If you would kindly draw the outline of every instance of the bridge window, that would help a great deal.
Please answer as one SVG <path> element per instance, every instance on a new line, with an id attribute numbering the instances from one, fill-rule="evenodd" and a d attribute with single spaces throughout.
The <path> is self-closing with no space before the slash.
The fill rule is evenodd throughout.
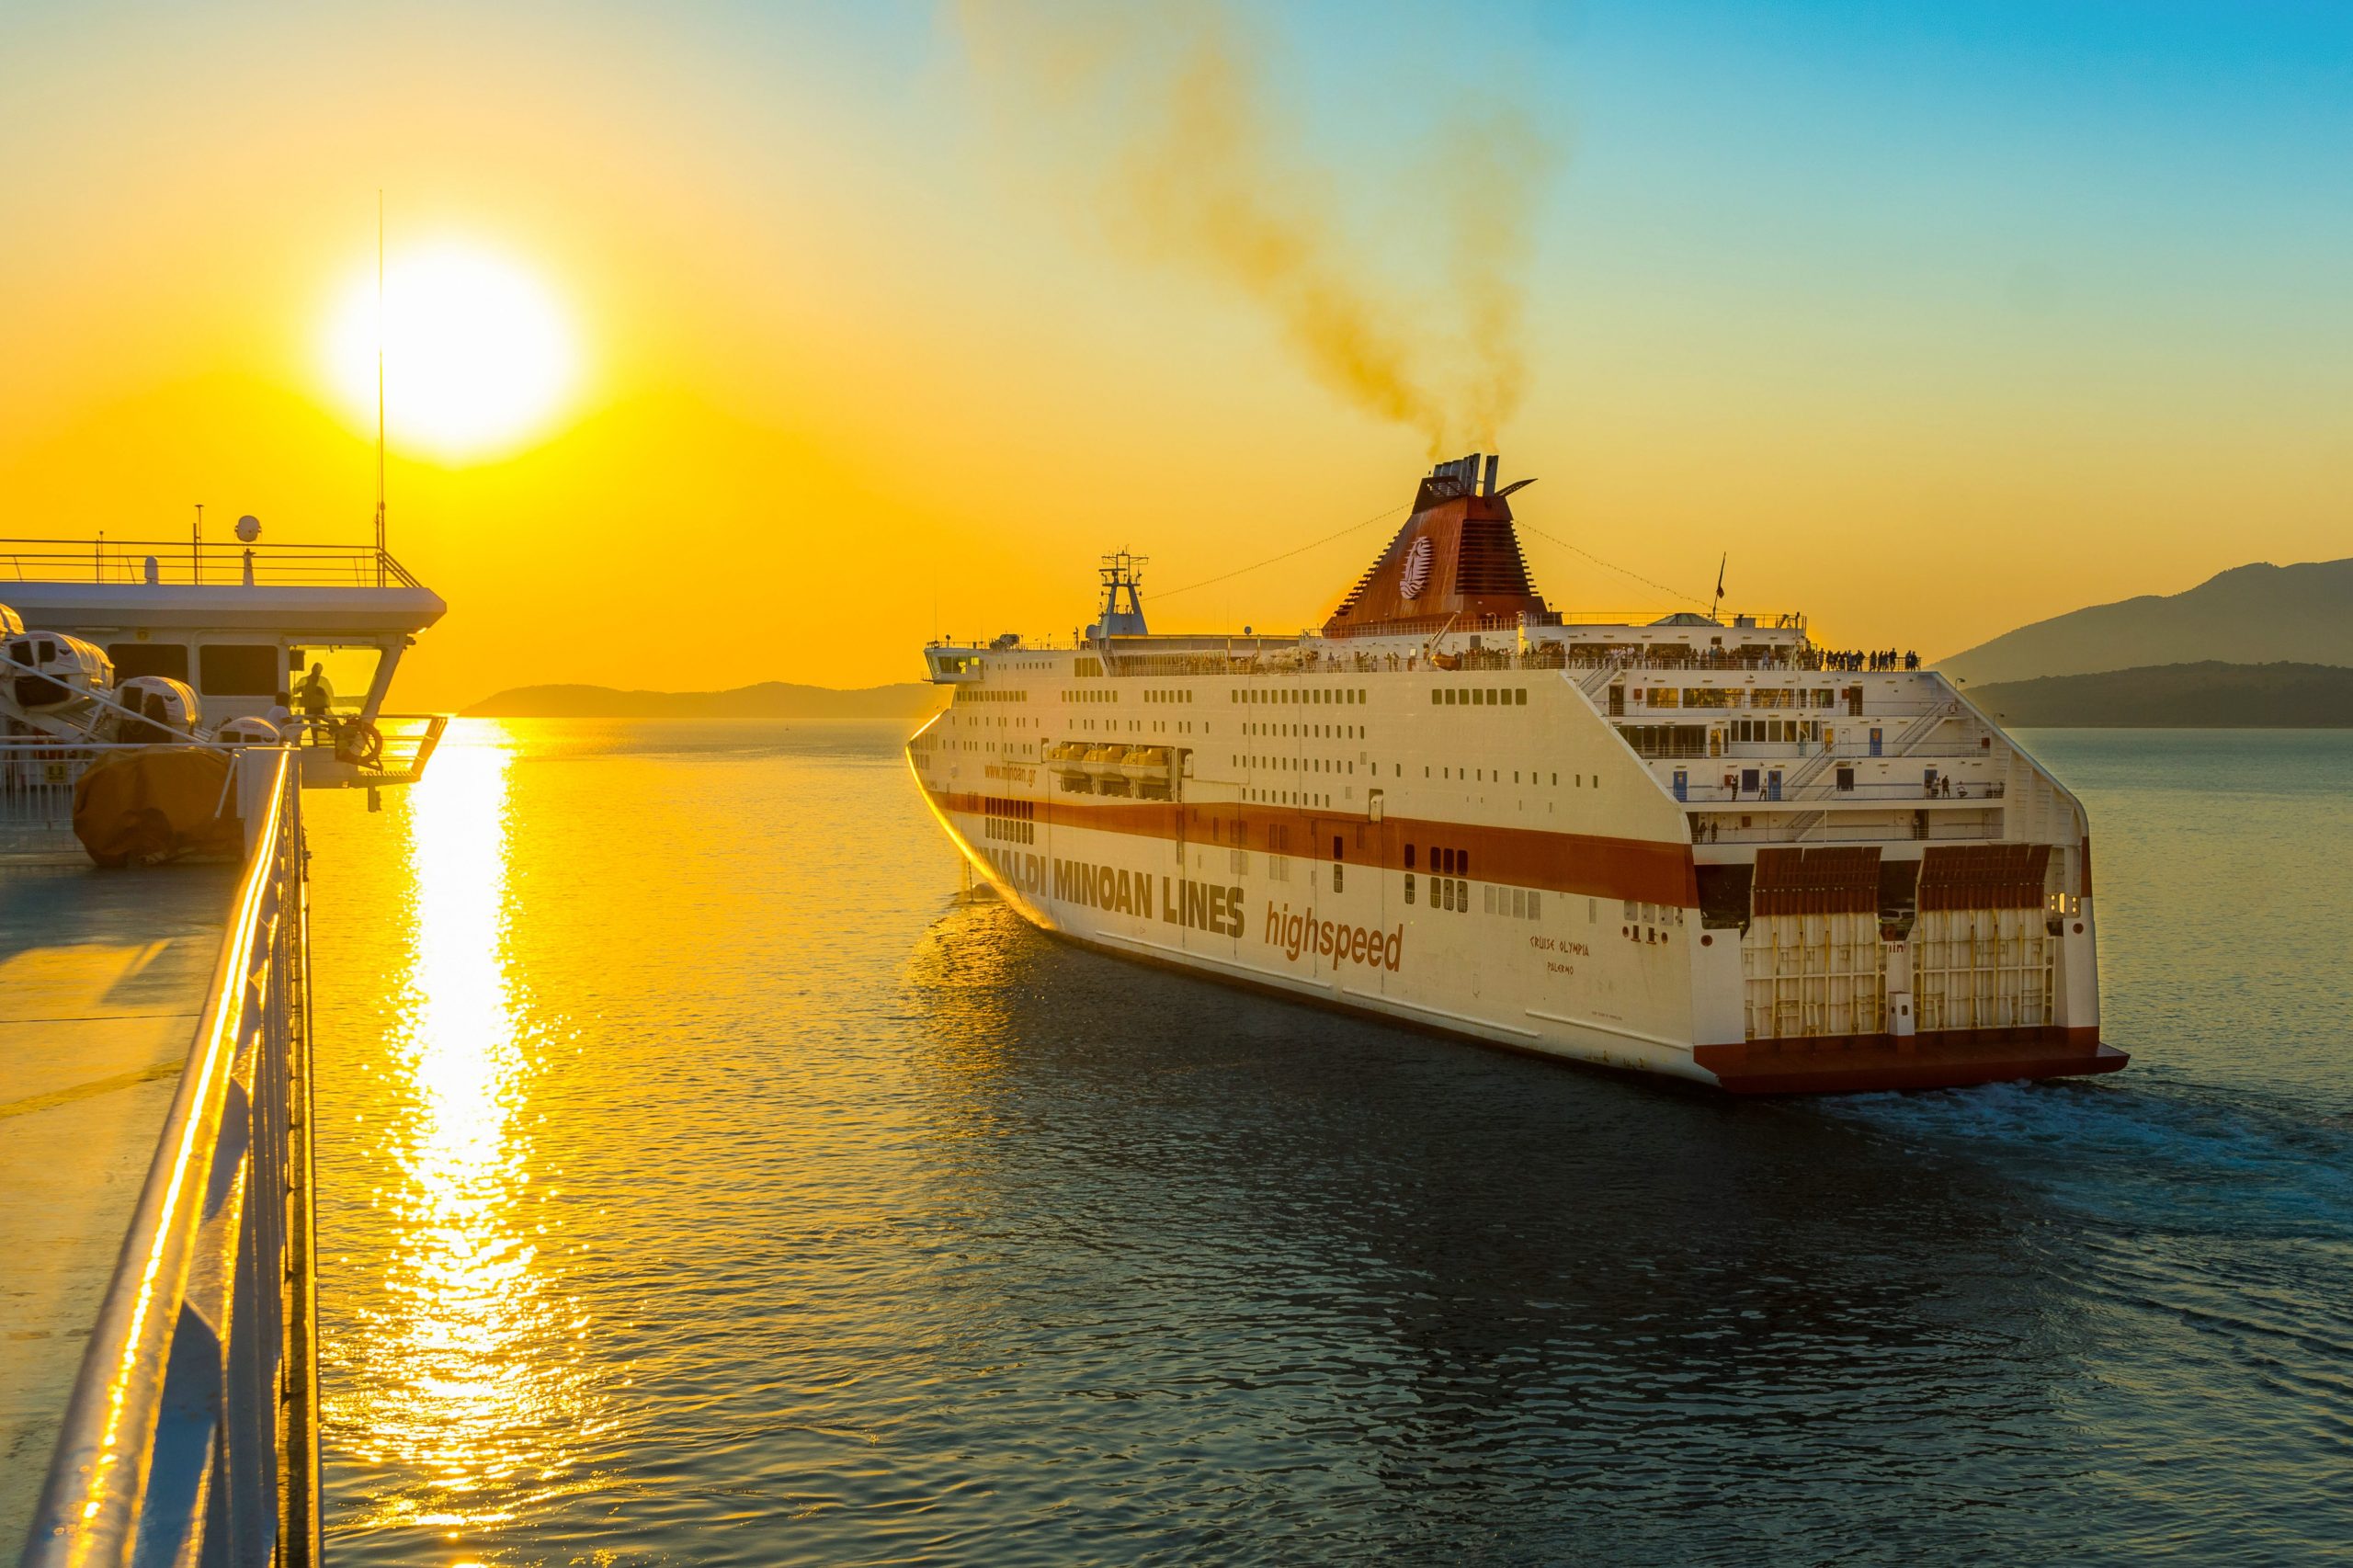
<path id="1" fill-rule="evenodd" d="M 282 653 L 277 645 L 208 644 L 199 650 L 199 689 L 205 695 L 273 697 L 285 688 L 287 677 L 281 669 Z"/>
<path id="2" fill-rule="evenodd" d="M 186 681 L 188 675 L 188 649 L 185 644 L 166 642 L 130 642 L 110 644 L 107 651 L 114 665 L 118 681 L 142 676 L 157 676 Z"/>

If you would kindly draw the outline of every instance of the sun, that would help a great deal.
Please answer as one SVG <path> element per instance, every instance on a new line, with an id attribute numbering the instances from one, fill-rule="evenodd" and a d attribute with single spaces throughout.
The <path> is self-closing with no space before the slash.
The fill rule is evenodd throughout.
<path id="1" fill-rule="evenodd" d="M 395 252 L 385 259 L 380 312 L 377 274 L 372 265 L 340 290 L 330 316 L 325 349 L 332 386 L 347 409 L 372 427 L 377 405 L 380 324 L 386 432 L 392 445 L 415 447 L 444 460 L 479 459 L 512 450 L 552 423 L 573 392 L 579 362 L 572 325 L 555 293 L 526 267 L 492 248 L 452 239 Z"/>

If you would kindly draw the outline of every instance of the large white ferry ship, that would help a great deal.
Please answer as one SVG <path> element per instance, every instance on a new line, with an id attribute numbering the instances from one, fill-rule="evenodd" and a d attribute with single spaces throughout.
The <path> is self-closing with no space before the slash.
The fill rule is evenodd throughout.
<path id="1" fill-rule="evenodd" d="M 1129 956 L 1540 1054 L 1684 1077 L 1745 1094 L 1928 1087 L 2113 1071 L 2128 1058 L 2101 1041 L 2088 828 L 2077 800 L 1938 671 L 1824 652 L 1798 615 L 1578 616 L 1553 611 L 1529 580 L 1498 460 L 1476 455 L 1438 466 L 1421 483 L 1411 517 L 1321 628 L 1294 636 L 1154 635 L 1146 629 L 1136 559 L 1106 558 L 1101 616 L 1071 648 L 1032 646 L 1017 636 L 926 649 L 930 676 L 953 699 L 908 743 L 910 767 L 937 817 L 982 876 L 1029 920 L 1056 934 Z"/>

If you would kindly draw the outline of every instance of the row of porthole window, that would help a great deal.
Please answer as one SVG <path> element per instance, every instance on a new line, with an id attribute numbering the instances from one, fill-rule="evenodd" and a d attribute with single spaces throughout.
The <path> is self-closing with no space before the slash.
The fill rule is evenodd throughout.
<path id="1" fill-rule="evenodd" d="M 1438 777 L 1455 781 L 1472 781 L 1475 773 L 1475 781 L 1501 783 L 1501 769 L 1461 769 L 1440 767 Z M 1528 770 L 1528 782 L 1531 785 L 1541 784 L 1544 777 L 1536 770 Z M 1576 774 L 1573 776 L 1574 788 L 1587 788 L 1584 774 Z M 1553 771 L 1550 776 L 1550 785 L 1558 787 L 1559 774 Z M 1512 782 L 1518 784 L 1521 780 L 1521 770 L 1514 770 Z M 1589 786 L 1597 790 L 1601 780 L 1597 773 Z M 1425 778 L 1433 777 L 1431 767 L 1425 766 Z M 1393 765 L 1398 772 L 1402 773 L 1402 765 Z M 1492 780 L 1486 777 L 1491 771 L 1495 775 Z M 1377 762 L 1373 767 L 1377 777 Z"/>
<path id="2" fill-rule="evenodd" d="M 1264 767 L 1268 769 L 1299 770 L 1353 774 L 1355 763 L 1344 759 L 1252 756 L 1242 754 L 1230 754 L 1235 767 Z M 1326 763 L 1334 765 L 1328 767 L 1320 765 Z"/>
<path id="3" fill-rule="evenodd" d="M 1250 703 L 1276 703 L 1360 705 L 1367 699 L 1363 688 L 1289 687 L 1248 688 L 1236 687 L 1230 693 L 1233 701 Z"/>
<path id="4" fill-rule="evenodd" d="M 1431 700 L 1435 705 L 1525 706 L 1527 701 L 1527 688 L 1464 687 L 1432 687 Z"/>

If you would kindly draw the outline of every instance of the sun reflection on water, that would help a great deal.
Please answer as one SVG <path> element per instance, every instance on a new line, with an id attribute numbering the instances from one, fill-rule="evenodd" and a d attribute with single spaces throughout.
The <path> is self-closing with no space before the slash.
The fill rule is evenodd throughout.
<path id="1" fill-rule="evenodd" d="M 579 1372 L 577 1309 L 551 1277 L 549 1246 L 562 1227 L 547 1210 L 559 1184 L 534 1163 L 534 1093 L 544 1066 L 542 1029 L 512 962 L 511 746 L 496 726 L 481 726 L 460 744 L 445 747 L 406 801 L 405 974 L 385 976 L 391 1002 L 376 1202 L 390 1240 L 377 1306 L 366 1313 L 358 1366 L 368 1388 L 355 1446 L 366 1461 L 394 1465 L 424 1482 L 376 1500 L 370 1526 L 443 1526 L 452 1537 L 508 1519 L 525 1498 L 564 1488 L 575 1440 L 597 1426 L 595 1396 Z"/>

